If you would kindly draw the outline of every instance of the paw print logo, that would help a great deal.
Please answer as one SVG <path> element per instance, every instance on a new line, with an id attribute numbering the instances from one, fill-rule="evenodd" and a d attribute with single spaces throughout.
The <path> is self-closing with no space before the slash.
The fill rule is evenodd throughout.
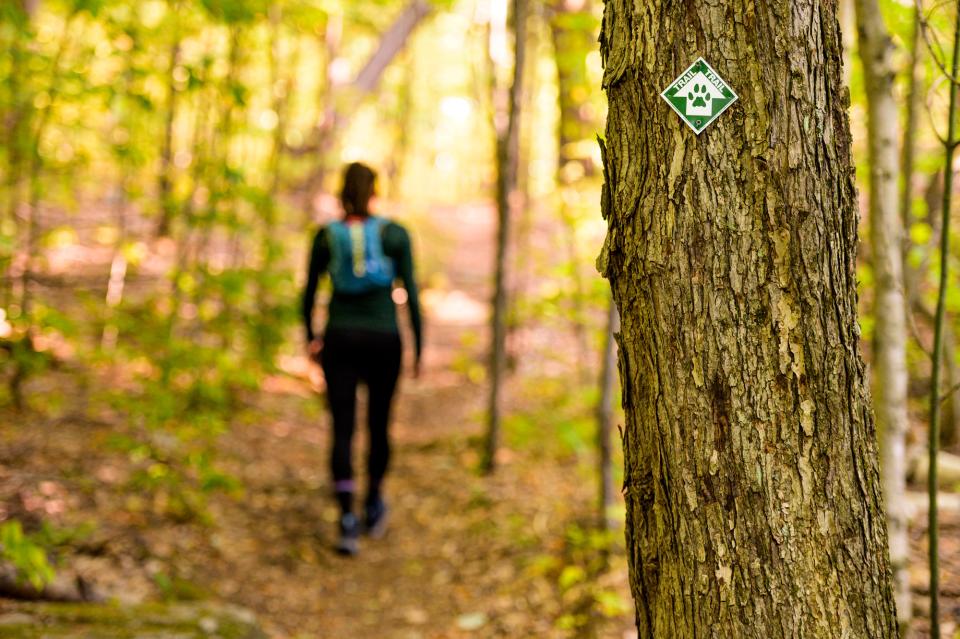
<path id="1" fill-rule="evenodd" d="M 695 83 L 688 94 L 686 111 L 687 115 L 696 116 L 710 116 L 712 113 L 711 103 L 712 95 L 705 84 Z"/>

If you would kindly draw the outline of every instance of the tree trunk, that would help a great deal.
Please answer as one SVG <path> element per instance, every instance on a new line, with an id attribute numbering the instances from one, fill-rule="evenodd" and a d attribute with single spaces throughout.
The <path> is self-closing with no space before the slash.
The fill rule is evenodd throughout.
<path id="1" fill-rule="evenodd" d="M 873 397 L 882 459 L 881 469 L 886 511 L 891 563 L 899 621 L 903 627 L 908 623 L 912 610 L 910 601 L 908 524 L 905 500 L 907 468 L 905 442 L 908 426 L 907 401 L 908 373 L 906 355 L 906 310 L 902 245 L 903 225 L 899 193 L 898 105 L 894 95 L 896 74 L 893 62 L 895 47 L 887 31 L 877 0 L 856 0 L 859 54 L 862 62 L 867 101 L 868 120 L 870 236 L 874 282 Z"/>
<path id="2" fill-rule="evenodd" d="M 585 55 L 591 50 L 596 39 L 596 21 L 593 17 L 591 3 L 587 0 L 553 0 L 549 8 L 550 28 L 557 79 L 559 115 L 557 132 L 558 148 L 557 181 L 560 196 L 558 206 L 571 267 L 572 280 L 569 292 L 572 304 L 570 316 L 573 334 L 577 349 L 577 371 L 582 384 L 588 383 L 590 368 L 588 362 L 590 352 L 585 305 L 586 297 L 581 269 L 582 262 L 578 248 L 578 222 L 575 212 L 570 211 L 568 189 L 575 189 L 582 178 L 595 174 L 591 154 L 584 151 L 592 148 L 597 127 L 591 112 L 590 103 L 591 90 Z"/>
<path id="3" fill-rule="evenodd" d="M 938 485 L 937 480 L 939 437 L 941 409 L 941 379 L 946 319 L 946 298 L 949 285 L 950 239 L 950 227 L 955 166 L 954 159 L 958 142 L 957 133 L 958 88 L 955 80 L 960 72 L 960 0 L 956 2 L 952 55 L 952 68 L 947 78 L 949 82 L 949 97 L 947 134 L 943 144 L 945 153 L 944 162 L 944 186 L 942 196 L 939 247 L 939 276 L 937 302 L 934 320 L 934 342 L 932 353 L 930 396 L 930 416 L 928 438 L 929 472 L 927 477 L 929 503 L 927 528 L 928 546 L 931 636 L 935 639 L 940 639 L 939 597 L 940 591 L 938 503 Z"/>
<path id="4" fill-rule="evenodd" d="M 960 425 L 960 390 L 957 386 L 960 382 L 960 364 L 956 357 L 956 342 L 952 326 L 948 322 L 943 326 L 944 372 L 946 390 L 942 408 L 942 420 L 940 436 L 940 444 L 944 447 L 953 447 L 957 441 L 957 430 Z"/>
<path id="5" fill-rule="evenodd" d="M 856 321 L 856 205 L 847 110 L 849 96 L 841 81 L 841 47 L 834 0 L 733 0 L 710 4 L 607 0 L 601 40 L 609 108 L 605 149 L 603 209 L 610 228 L 597 266 L 610 280 L 622 323 L 619 362 L 623 391 L 627 549 L 639 637 L 892 637 L 897 631 L 874 429 Z M 741 98 L 697 137 L 658 95 L 701 53 Z"/>
<path id="6" fill-rule="evenodd" d="M 342 87 L 338 86 L 331 74 L 331 64 L 337 55 L 342 34 L 342 16 L 331 16 L 325 38 L 327 76 L 324 85 L 325 95 L 321 96 L 322 112 L 314 131 L 314 142 L 297 151 L 299 154 L 308 151 L 315 153 L 317 164 L 305 184 L 307 224 L 312 216 L 311 208 L 314 198 L 322 188 L 336 139 L 346 127 L 352 111 L 357 108 L 361 100 L 374 92 L 388 66 L 401 51 L 415 30 L 432 12 L 432 5 L 424 0 L 411 0 L 380 39 L 377 47 L 350 85 L 350 93 L 341 98 Z"/>
<path id="7" fill-rule="evenodd" d="M 569 184 L 584 176 L 594 175 L 595 171 L 590 151 L 597 126 L 590 107 L 590 98 L 592 91 L 585 55 L 593 48 L 596 37 L 596 23 L 589 0 L 553 0 L 550 9 L 550 27 L 557 73 L 559 114 L 558 130 L 559 150 L 559 176 L 562 184 Z"/>
<path id="8" fill-rule="evenodd" d="M 943 193 L 943 172 L 939 171 L 930 176 L 928 187 L 924 189 L 925 215 L 921 220 L 927 223 L 934 231 L 926 245 L 921 246 L 921 259 L 917 265 L 912 266 L 906 261 L 904 274 L 906 294 L 914 315 L 932 327 L 935 319 L 935 312 L 924 301 L 921 289 L 925 276 L 930 270 L 930 260 L 940 240 L 939 233 L 941 223 L 937 213 Z M 942 418 L 940 444 L 944 447 L 952 446 L 957 441 L 957 430 L 960 425 L 960 393 L 956 389 L 960 381 L 960 364 L 955 356 L 949 356 L 944 358 L 944 383 L 948 391 L 942 407 Z M 948 355 L 956 354 L 956 342 L 951 325 L 948 321 L 943 327 L 943 337 L 944 352 Z M 932 347 L 923 343 L 915 326 L 911 324 L 914 340 L 928 356 L 932 356 Z M 908 250 L 913 245 L 909 243 L 909 234 L 906 234 Z"/>
<path id="9" fill-rule="evenodd" d="M 520 110 L 525 57 L 526 0 L 512 0 L 512 30 L 514 34 L 514 60 L 512 78 L 506 90 L 496 76 L 496 65 L 504 60 L 494 60 L 494 126 L 497 137 L 496 150 L 497 171 L 496 190 L 497 222 L 494 291 L 492 303 L 490 360 L 490 391 L 488 403 L 488 418 L 483 465 L 485 472 L 492 472 L 495 466 L 496 454 L 499 444 L 502 409 L 502 387 L 506 369 L 507 267 L 506 257 L 510 234 L 511 209 L 516 203 L 518 168 Z"/>
<path id="10" fill-rule="evenodd" d="M 174 126 L 177 110 L 179 93 L 175 77 L 180 55 L 180 43 L 179 23 L 177 23 L 173 41 L 168 54 L 168 70 L 166 78 L 167 105 L 164 120 L 164 130 L 160 158 L 160 166 L 158 178 L 158 194 L 161 206 L 160 217 L 156 231 L 156 236 L 168 236 L 175 212 L 175 204 L 173 196 L 173 148 Z M 179 9 L 178 3 L 172 2 L 169 7 L 175 12 Z"/>
<path id="11" fill-rule="evenodd" d="M 113 351 L 116 347 L 119 334 L 119 327 L 117 323 L 116 310 L 122 303 L 128 269 L 128 264 L 124 250 L 124 246 L 127 241 L 127 220 L 128 192 L 130 180 L 129 170 L 121 165 L 121 175 L 116 191 L 114 206 L 114 215 L 117 228 L 117 237 L 114 243 L 104 301 L 104 316 L 105 320 L 100 339 L 101 348 L 106 351 Z"/>
<path id="12" fill-rule="evenodd" d="M 909 44 L 909 61 L 907 67 L 906 107 L 901 150 L 901 179 L 900 208 L 902 223 L 905 229 L 909 230 L 913 217 L 912 213 L 914 192 L 913 181 L 915 172 L 916 136 L 919 116 L 923 111 L 925 91 L 924 69 L 921 63 L 923 50 L 920 35 L 922 15 L 919 5 L 915 5 L 912 20 L 912 26 Z M 907 254 L 909 234 L 904 236 L 904 260 Z"/>
<path id="13" fill-rule="evenodd" d="M 3 124 L 6 167 L 5 175 L 6 187 L 6 199 L 3 221 L 5 226 L 10 225 L 15 230 L 18 226 L 18 217 L 22 203 L 22 182 L 31 135 L 33 95 L 23 77 L 30 55 L 28 44 L 32 36 L 30 28 L 30 15 L 21 7 L 14 5 L 10 10 L 11 25 L 9 42 L 4 42 L 4 48 L 9 51 L 10 67 L 6 80 L 6 91 Z M 19 269 L 20 257 L 15 249 L 0 261 L 0 267 L 6 275 L 2 280 L 2 308 L 8 309 L 16 297 L 15 273 Z M 18 235 L 14 231 L 8 239 L 16 243 Z"/>
<path id="14" fill-rule="evenodd" d="M 611 438 L 613 419 L 613 398 L 617 352 L 616 335 L 619 330 L 619 320 L 615 304 L 611 298 L 609 305 L 600 380 L 600 391 L 597 414 L 598 422 L 597 432 L 600 488 L 599 495 L 599 503 L 601 514 L 600 521 L 604 530 L 613 530 L 616 524 L 611 514 L 616 501 L 613 476 Z"/>

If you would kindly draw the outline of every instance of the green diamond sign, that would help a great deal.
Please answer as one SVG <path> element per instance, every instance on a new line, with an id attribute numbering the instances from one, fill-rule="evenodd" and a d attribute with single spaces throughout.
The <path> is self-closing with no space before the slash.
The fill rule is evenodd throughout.
<path id="1" fill-rule="evenodd" d="M 724 111 L 739 98 L 711 66 L 701 56 L 688 68 L 660 95 L 696 134 L 700 133 Z"/>

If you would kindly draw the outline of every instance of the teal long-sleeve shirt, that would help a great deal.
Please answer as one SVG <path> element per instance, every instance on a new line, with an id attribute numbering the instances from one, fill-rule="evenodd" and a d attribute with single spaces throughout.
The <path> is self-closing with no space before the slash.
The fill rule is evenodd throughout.
<path id="1" fill-rule="evenodd" d="M 394 333 L 399 332 L 395 307 L 390 286 L 360 294 L 346 294 L 333 291 L 328 308 L 327 328 L 360 329 Z M 408 305 L 415 343 L 415 350 L 418 361 L 422 350 L 422 323 L 409 234 L 402 225 L 389 221 L 383 228 L 383 249 L 386 256 L 393 259 L 398 277 L 408 294 Z M 321 227 L 315 235 L 310 254 L 307 281 L 302 300 L 302 313 L 307 340 L 312 341 L 315 336 L 313 328 L 313 312 L 317 288 L 321 277 L 328 270 L 331 254 L 326 227 Z"/>

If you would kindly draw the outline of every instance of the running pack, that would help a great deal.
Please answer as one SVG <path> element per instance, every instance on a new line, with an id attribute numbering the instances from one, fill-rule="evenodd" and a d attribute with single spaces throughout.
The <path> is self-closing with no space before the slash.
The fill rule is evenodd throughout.
<path id="1" fill-rule="evenodd" d="M 343 221 L 332 222 L 327 227 L 327 234 L 331 252 L 329 267 L 334 289 L 337 293 L 358 294 L 392 286 L 396 275 L 396 269 L 393 259 L 384 254 L 383 231 L 388 222 L 381 217 L 368 216 L 361 222 L 347 223 Z"/>

